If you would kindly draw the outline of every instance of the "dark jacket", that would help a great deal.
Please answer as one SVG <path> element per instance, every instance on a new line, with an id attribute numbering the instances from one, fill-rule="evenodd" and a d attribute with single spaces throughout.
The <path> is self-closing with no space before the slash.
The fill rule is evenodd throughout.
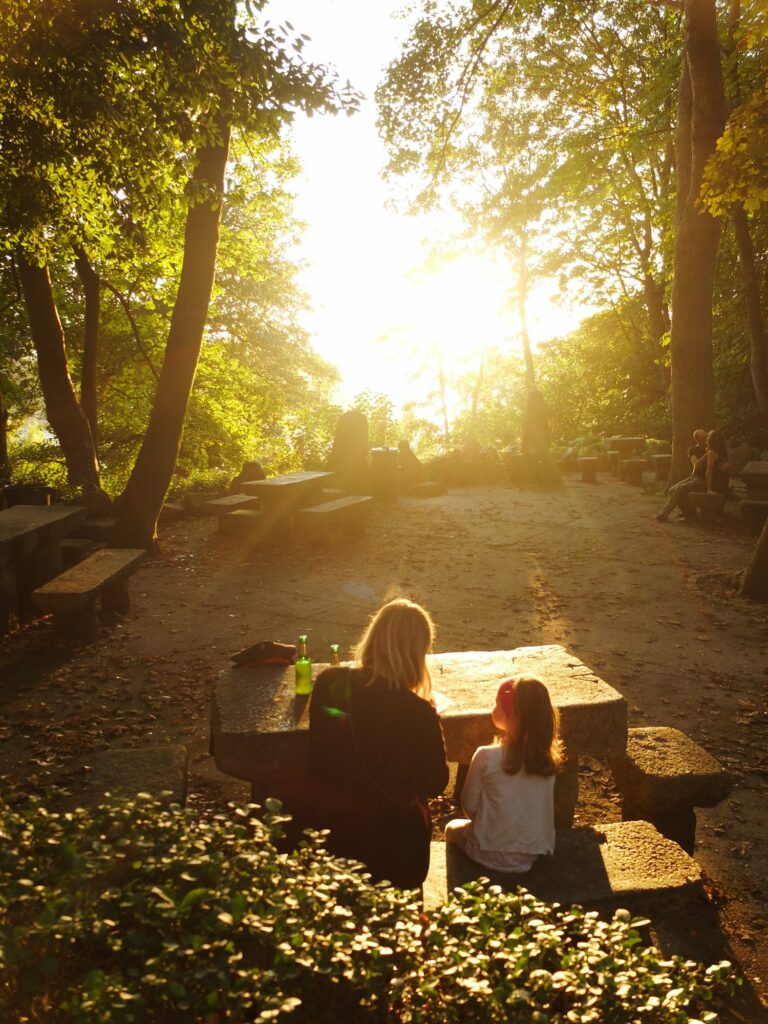
<path id="1" fill-rule="evenodd" d="M 449 780 L 440 721 L 433 706 L 415 694 L 380 679 L 372 681 L 369 670 L 342 667 L 327 669 L 318 676 L 311 696 L 309 719 L 309 747 L 302 814 L 303 824 L 331 830 L 327 846 L 335 855 L 362 861 L 376 881 L 385 879 L 402 888 L 417 888 L 424 880 L 428 871 L 431 830 L 426 800 L 441 793 Z"/>

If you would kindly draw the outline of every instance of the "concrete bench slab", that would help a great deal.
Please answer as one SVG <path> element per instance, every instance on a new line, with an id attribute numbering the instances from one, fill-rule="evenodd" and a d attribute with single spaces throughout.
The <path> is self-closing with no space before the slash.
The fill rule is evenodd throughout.
<path id="1" fill-rule="evenodd" d="M 106 544 L 110 543 L 116 524 L 116 519 L 109 517 L 89 517 L 70 533 L 71 537 L 86 538 Z"/>
<path id="2" fill-rule="evenodd" d="M 577 904 L 590 909 L 601 909 L 608 913 L 621 906 L 635 912 L 647 912 L 654 906 L 667 909 L 673 901 L 686 901 L 701 894 L 701 873 L 696 862 L 675 843 L 664 837 L 649 822 L 638 820 L 558 831 L 554 856 L 539 858 L 528 872 L 521 874 L 494 872 L 472 861 L 452 844 L 433 842 L 431 846 L 430 867 L 424 886 L 424 909 L 433 909 L 445 900 L 452 890 L 480 877 L 486 877 L 507 892 L 515 892 L 520 885 L 542 900 L 568 905 Z"/>
<path id="3" fill-rule="evenodd" d="M 188 492 L 184 495 L 183 502 L 186 514 L 189 516 L 200 516 L 205 514 L 205 504 L 210 501 L 222 496 L 220 492 L 210 491 L 200 492 Z"/>
<path id="4" fill-rule="evenodd" d="M 753 521 L 761 521 L 768 517 L 768 498 L 763 500 L 759 499 L 744 499 L 739 502 L 739 509 L 741 517 Z"/>
<path id="5" fill-rule="evenodd" d="M 597 457 L 580 457 L 578 461 L 581 471 L 582 482 L 587 483 L 596 483 L 597 479 L 596 475 L 598 466 L 598 461 Z"/>
<path id="6" fill-rule="evenodd" d="M 259 509 L 259 501 L 257 497 L 243 493 L 239 493 L 219 498 L 212 499 L 205 502 L 203 506 L 204 514 L 220 516 L 240 509 L 255 510 Z"/>
<path id="7" fill-rule="evenodd" d="M 758 461 L 754 460 L 747 463 L 740 474 L 740 479 L 747 485 L 747 498 L 768 499 L 768 461 Z"/>
<path id="8" fill-rule="evenodd" d="M 184 804 L 187 795 L 188 753 L 186 747 L 180 744 L 107 750 L 97 753 L 86 767 L 85 782 L 79 802 L 93 805 L 103 802 L 106 793 L 134 796 L 142 791 L 161 799 L 164 804 L 177 803 Z"/>
<path id="9" fill-rule="evenodd" d="M 362 532 L 374 506 L 372 497 L 366 496 L 351 495 L 331 501 L 297 510 L 294 516 L 294 526 L 306 537 L 319 539 L 325 537 L 336 527 L 344 534 Z"/>
<path id="10" fill-rule="evenodd" d="M 146 555 L 145 549 L 126 549 L 106 548 L 94 552 L 82 562 L 66 571 L 33 592 L 32 599 L 39 610 L 54 615 L 54 626 L 57 631 L 72 636 L 90 637 L 96 629 L 96 602 L 101 595 L 102 608 L 123 613 L 129 610 L 127 582 Z"/>
<path id="11" fill-rule="evenodd" d="M 629 730 L 626 752 L 609 755 L 609 764 L 623 801 L 623 818 L 628 819 L 641 817 L 654 823 L 658 829 L 689 851 L 693 851 L 695 840 L 695 820 L 694 807 L 711 807 L 721 802 L 731 792 L 731 778 L 719 762 L 678 729 L 666 727 L 640 727 Z"/>
<path id="12" fill-rule="evenodd" d="M 621 460 L 621 478 L 631 485 L 637 486 L 641 486 L 643 481 L 643 473 L 648 466 L 646 458 L 631 458 Z"/>
<path id="13" fill-rule="evenodd" d="M 101 549 L 104 545 L 102 542 L 94 541 L 88 538 L 64 537 L 60 542 L 60 546 L 62 561 L 64 568 L 69 568 L 80 563 L 97 550 Z"/>
<path id="14" fill-rule="evenodd" d="M 697 511 L 700 519 L 704 522 L 712 522 L 722 515 L 724 510 L 727 496 L 723 494 L 711 494 L 704 492 L 694 492 L 688 495 L 688 504 Z"/>
<path id="15" fill-rule="evenodd" d="M 655 475 L 655 479 L 662 482 L 667 480 L 671 466 L 672 458 L 671 454 L 663 453 L 651 455 L 651 459 L 653 466 Z"/>

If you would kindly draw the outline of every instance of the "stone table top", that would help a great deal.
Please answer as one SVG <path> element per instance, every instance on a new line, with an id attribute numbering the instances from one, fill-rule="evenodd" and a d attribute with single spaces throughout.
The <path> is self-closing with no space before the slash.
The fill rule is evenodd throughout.
<path id="1" fill-rule="evenodd" d="M 54 505 L 16 505 L 0 512 L 0 564 L 6 564 L 16 558 L 32 553 L 40 543 L 52 542 L 69 532 L 86 519 L 86 508 L 78 506 Z"/>
<path id="2" fill-rule="evenodd" d="M 627 739 L 627 706 L 623 697 L 559 644 L 492 652 L 464 652 L 429 655 L 428 661 L 435 691 L 449 698 L 441 717 L 449 760 L 468 764 L 477 746 L 491 742 L 494 732 L 490 717 L 499 683 L 513 674 L 534 673 L 543 679 L 560 714 L 561 734 L 571 755 L 587 754 L 602 757 L 625 750 Z M 245 781 L 258 782 L 270 777 L 291 776 L 303 770 L 307 742 L 308 698 L 294 696 L 294 666 L 263 666 L 224 670 L 215 685 L 212 706 L 211 746 L 218 769 Z M 329 666 L 313 664 L 313 677 Z"/>
<path id="3" fill-rule="evenodd" d="M 618 436 L 604 439 L 604 445 L 606 450 L 614 450 L 618 451 L 623 455 L 629 455 L 645 447 L 646 437 L 628 437 Z"/>
<path id="4" fill-rule="evenodd" d="M 273 498 L 282 497 L 290 493 L 302 493 L 306 490 L 311 489 L 332 477 L 332 471 L 303 471 L 264 479 L 244 482 L 241 487 L 246 494 L 263 498 Z"/>

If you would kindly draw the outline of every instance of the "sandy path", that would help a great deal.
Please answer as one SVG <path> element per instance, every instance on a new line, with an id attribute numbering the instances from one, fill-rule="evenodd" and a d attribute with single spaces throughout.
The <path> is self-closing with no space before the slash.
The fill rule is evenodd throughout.
<path id="1" fill-rule="evenodd" d="M 167 559 L 144 567 L 133 582 L 134 613 L 88 648 L 66 652 L 51 646 L 49 623 L 37 623 L 0 644 L 0 668 L 6 677 L 0 695 L 0 773 L 9 792 L 39 788 L 52 781 L 77 785 L 82 757 L 109 744 L 132 745 L 173 735 L 187 737 L 194 751 L 192 801 L 244 795 L 244 787 L 218 776 L 206 754 L 210 684 L 232 651 L 261 638 L 294 641 L 299 632 L 309 632 L 312 657 L 325 661 L 331 641 L 350 647 L 370 613 L 387 597 L 399 592 L 427 605 L 438 623 L 437 650 L 496 649 L 561 642 L 628 698 L 631 723 L 678 726 L 717 757 L 735 774 L 734 794 L 718 808 L 700 813 L 696 856 L 706 871 L 734 951 L 755 988 L 768 998 L 768 862 L 764 813 L 768 788 L 768 656 L 768 608 L 743 603 L 726 592 L 724 580 L 747 562 L 755 539 L 727 529 L 654 522 L 658 499 L 610 479 L 593 487 L 569 480 L 561 490 L 544 492 L 485 487 L 458 489 L 443 497 L 378 505 L 367 535 L 349 547 L 269 550 L 247 556 L 217 534 L 210 520 L 189 521 L 166 529 Z"/>

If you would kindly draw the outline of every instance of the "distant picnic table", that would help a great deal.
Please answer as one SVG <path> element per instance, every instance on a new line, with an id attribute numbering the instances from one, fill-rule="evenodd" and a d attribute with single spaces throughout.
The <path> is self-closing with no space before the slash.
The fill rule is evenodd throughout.
<path id="1" fill-rule="evenodd" d="M 60 540 L 86 519 L 85 507 L 58 505 L 16 505 L 0 512 L 0 632 L 5 632 L 32 590 L 59 574 L 62 569 Z"/>

